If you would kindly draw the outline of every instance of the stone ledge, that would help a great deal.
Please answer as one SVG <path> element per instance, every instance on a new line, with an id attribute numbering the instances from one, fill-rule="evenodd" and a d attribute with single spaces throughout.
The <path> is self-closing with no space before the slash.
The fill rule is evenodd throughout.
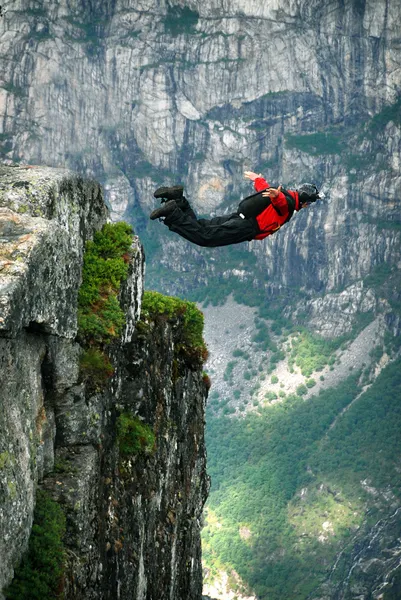
<path id="1" fill-rule="evenodd" d="M 1 166 L 0 174 L 0 336 L 14 337 L 21 328 L 33 329 L 70 338 L 76 337 L 76 316 L 77 294 L 81 280 L 82 258 L 85 242 L 106 222 L 108 213 L 99 184 L 79 177 L 73 173 L 63 169 L 10 167 Z"/>

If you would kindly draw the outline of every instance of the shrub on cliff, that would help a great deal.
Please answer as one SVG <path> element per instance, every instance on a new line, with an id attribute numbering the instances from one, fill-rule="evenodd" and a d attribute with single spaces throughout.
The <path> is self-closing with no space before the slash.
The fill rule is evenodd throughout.
<path id="1" fill-rule="evenodd" d="M 96 390 L 101 389 L 113 372 L 113 368 L 104 347 L 120 335 L 125 322 L 125 316 L 118 299 L 121 283 L 127 277 L 130 257 L 129 253 L 132 242 L 132 228 L 126 222 L 119 222 L 114 224 L 105 224 L 100 232 L 95 233 L 93 241 L 87 243 L 84 256 L 82 282 L 78 297 L 78 338 L 86 348 L 81 357 L 80 361 L 81 373 L 84 379 Z"/>
<path id="2" fill-rule="evenodd" d="M 113 375 L 114 371 L 113 367 L 107 354 L 99 349 L 92 347 L 82 353 L 80 360 L 80 364 L 81 372 L 85 374 L 85 379 L 90 380 L 94 388 L 97 389 L 101 388 L 107 381 L 107 379 Z"/>
<path id="3" fill-rule="evenodd" d="M 120 453 L 122 456 L 126 457 L 142 453 L 147 454 L 151 453 L 155 447 L 155 435 L 150 426 L 144 423 L 138 418 L 126 412 L 121 414 L 117 420 L 117 435 Z"/>
<path id="4" fill-rule="evenodd" d="M 175 297 L 170 297 L 154 291 L 145 291 L 143 296 L 141 317 L 142 321 L 155 320 L 159 318 L 170 319 L 176 319 L 181 318 L 183 323 L 182 338 L 181 344 L 178 344 L 178 351 L 187 357 L 196 361 L 204 362 L 207 358 L 207 349 L 203 337 L 204 318 L 202 313 L 193 302 L 186 301 Z"/>
<path id="5" fill-rule="evenodd" d="M 126 222 L 119 222 L 114 224 L 105 224 L 101 231 L 95 233 L 93 241 L 87 243 L 84 257 L 83 272 L 83 279 L 78 298 L 78 317 L 79 337 L 84 341 L 90 343 L 108 343 L 114 338 L 120 335 L 125 321 L 125 317 L 118 300 L 121 282 L 128 276 L 129 252 L 132 242 L 132 228 Z"/>
<path id="6" fill-rule="evenodd" d="M 65 531 L 65 516 L 60 506 L 48 496 L 46 492 L 38 489 L 34 514 L 34 519 L 27 553 L 23 558 L 21 564 L 17 567 L 13 581 L 4 593 L 7 600 L 52 600 L 62 597 L 62 581 L 64 558 L 63 538 Z"/>

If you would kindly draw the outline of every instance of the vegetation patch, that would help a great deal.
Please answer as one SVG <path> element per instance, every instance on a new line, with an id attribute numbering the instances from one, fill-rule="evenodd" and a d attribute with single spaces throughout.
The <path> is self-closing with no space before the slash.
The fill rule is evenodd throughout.
<path id="1" fill-rule="evenodd" d="M 171 35 L 176 36 L 182 34 L 192 34 L 196 33 L 196 28 L 199 18 L 199 13 L 186 6 L 182 7 L 178 5 L 169 6 L 168 7 L 165 23 L 165 31 Z"/>
<path id="2" fill-rule="evenodd" d="M 336 155 L 341 156 L 341 161 L 348 173 L 349 183 L 355 182 L 362 177 L 366 178 L 366 172 L 371 170 L 374 165 L 376 171 L 388 169 L 388 164 L 384 157 L 387 152 L 385 145 L 384 132 L 387 125 L 391 122 L 397 126 L 401 125 L 401 96 L 392 104 L 384 107 L 380 112 L 364 122 L 360 122 L 346 129 L 342 126 L 332 126 L 325 130 L 301 135 L 286 135 L 285 140 L 286 146 L 309 154 L 313 156 Z"/>
<path id="3" fill-rule="evenodd" d="M 208 391 L 211 387 L 212 383 L 209 375 L 205 372 L 203 372 L 202 375 L 202 379 L 205 386 Z"/>
<path id="4" fill-rule="evenodd" d="M 287 147 L 299 150 L 305 152 L 314 156 L 319 155 L 336 154 L 340 154 L 342 149 L 342 143 L 340 138 L 332 133 L 326 132 L 316 132 L 316 133 L 301 135 L 292 135 L 288 134 L 285 139 Z"/>
<path id="5" fill-rule="evenodd" d="M 368 128 L 370 133 L 372 137 L 382 132 L 384 128 L 389 122 L 393 122 L 396 126 L 401 124 L 401 96 L 396 102 L 390 105 L 384 107 L 379 113 L 372 117 Z"/>
<path id="6" fill-rule="evenodd" d="M 166 319 L 181 319 L 183 324 L 182 338 L 178 350 L 185 355 L 204 362 L 207 358 L 207 349 L 203 337 L 203 333 L 204 319 L 203 314 L 194 303 L 174 297 L 166 296 L 158 292 L 150 291 L 145 291 L 143 296 L 141 316 L 142 323 L 149 320 Z"/>
<path id="7" fill-rule="evenodd" d="M 14 579 L 4 593 L 7 600 L 52 600 L 62 598 L 64 559 L 63 537 L 65 532 L 65 517 L 61 507 L 42 490 L 38 490 L 34 515 L 34 520 L 27 553 L 15 571 Z"/>
<path id="8" fill-rule="evenodd" d="M 113 224 L 105 224 L 101 231 L 95 233 L 93 241 L 87 242 L 82 275 L 83 279 L 78 298 L 78 315 L 79 337 L 83 340 L 91 343 L 95 342 L 103 344 L 107 344 L 120 335 L 124 324 L 124 314 L 119 304 L 118 298 L 121 282 L 127 277 L 130 257 L 129 252 L 132 242 L 132 228 L 126 223 L 121 222 Z"/>
<path id="9" fill-rule="evenodd" d="M 91 381 L 93 385 L 96 389 L 102 388 L 113 374 L 114 370 L 109 358 L 106 353 L 98 348 L 92 347 L 82 353 L 80 360 L 80 364 L 81 372 L 84 373 L 85 379 Z"/>
<path id="10" fill-rule="evenodd" d="M 299 545 L 305 547 L 310 546 L 312 539 L 322 542 L 333 541 L 334 536 L 348 536 L 350 532 L 361 524 L 361 503 L 355 499 L 347 501 L 338 491 L 322 483 L 308 488 L 304 488 L 304 496 L 297 496 L 289 503 L 288 512 L 288 517 L 295 529 L 299 538 Z"/>
<path id="11" fill-rule="evenodd" d="M 399 359 L 382 371 L 375 383 L 350 406 L 360 392 L 359 373 L 355 374 L 336 388 L 326 390 L 307 399 L 291 394 L 281 402 L 267 405 L 245 415 L 240 419 L 229 419 L 209 411 L 207 421 L 208 469 L 212 479 L 212 487 L 208 502 L 208 512 L 219 526 L 213 527 L 208 523 L 203 533 L 205 565 L 224 565 L 225 570 L 235 569 L 257 597 L 278 600 L 293 598 L 304 600 L 311 596 L 327 578 L 337 557 L 342 553 L 343 569 L 338 568 L 333 576 L 333 583 L 341 583 L 356 544 L 356 532 L 364 517 L 367 504 L 373 499 L 360 483 L 366 479 L 378 492 L 375 502 L 378 508 L 382 491 L 400 497 L 400 479 L 398 454 L 393 449 L 399 446 L 401 363 Z M 239 534 L 238 523 L 246 523 L 250 530 L 259 532 L 250 545 Z M 387 501 L 383 500 L 382 509 L 389 511 Z M 337 419 L 345 407 L 350 408 Z M 373 523 L 380 518 L 374 514 Z"/>
<path id="12" fill-rule="evenodd" d="M 295 363 L 300 369 L 302 374 L 306 377 L 310 377 L 313 372 L 322 370 L 326 365 L 334 363 L 334 359 L 333 354 L 343 341 L 343 339 L 329 340 L 312 334 L 306 330 L 301 332 L 296 337 L 292 339 L 292 349 L 288 363 L 291 370 Z"/>
<path id="13" fill-rule="evenodd" d="M 9 464 L 10 466 L 11 461 L 11 457 L 9 453 L 10 452 L 5 451 L 5 452 L 0 453 L 0 470 L 6 469 Z"/>
<path id="14" fill-rule="evenodd" d="M 120 453 L 123 457 L 128 457 L 141 454 L 151 454 L 155 449 L 155 435 L 151 427 L 143 422 L 137 417 L 132 416 L 130 413 L 126 412 L 120 415 L 117 420 L 117 436 Z"/>
<path id="15" fill-rule="evenodd" d="M 80 359 L 81 372 L 84 379 L 91 382 L 95 388 L 101 387 L 113 373 L 113 368 L 107 355 L 105 348 L 111 342 L 120 336 L 125 322 L 125 315 L 120 306 L 118 297 L 122 281 L 126 279 L 128 272 L 132 239 L 132 228 L 126 222 L 119 222 L 114 224 L 105 224 L 101 231 L 95 233 L 93 241 L 87 242 L 83 265 L 82 282 L 78 297 L 78 338 L 86 348 Z"/>
<path id="16" fill-rule="evenodd" d="M 248 360 L 250 357 L 250 355 L 246 352 L 240 349 L 236 349 L 232 352 L 232 356 L 234 357 L 243 358 L 244 360 Z"/>

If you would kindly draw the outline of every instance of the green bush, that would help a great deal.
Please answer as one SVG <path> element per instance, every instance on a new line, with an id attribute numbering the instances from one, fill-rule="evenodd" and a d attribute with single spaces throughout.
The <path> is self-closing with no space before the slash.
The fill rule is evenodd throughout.
<path id="1" fill-rule="evenodd" d="M 224 375 L 224 380 L 227 381 L 232 375 L 232 373 L 236 365 L 238 364 L 237 361 L 229 361 L 227 364 L 226 369 Z"/>
<path id="2" fill-rule="evenodd" d="M 153 452 L 155 448 L 155 435 L 150 426 L 144 423 L 139 418 L 132 416 L 130 413 L 127 412 L 120 414 L 117 420 L 117 437 L 119 446 L 120 454 L 125 457 L 141 454 L 149 454 Z"/>
<path id="3" fill-rule="evenodd" d="M 271 383 L 274 384 L 278 383 L 279 379 L 278 379 L 277 375 L 272 375 L 271 379 Z"/>
<path id="4" fill-rule="evenodd" d="M 236 349 L 232 352 L 232 356 L 235 357 L 240 357 L 245 359 L 246 360 L 250 359 L 249 358 L 249 354 L 244 351 L 243 351 L 240 349 Z"/>
<path id="5" fill-rule="evenodd" d="M 191 350 L 197 354 L 203 361 L 207 359 L 207 349 L 203 337 L 204 318 L 202 313 L 193 302 L 186 301 L 175 297 L 170 297 L 154 291 L 145 291 L 143 296 L 141 317 L 141 321 L 154 320 L 158 318 L 175 319 L 181 317 L 183 321 L 183 342 L 184 350 Z"/>
<path id="6" fill-rule="evenodd" d="M 267 326 L 262 322 L 257 323 L 255 320 L 255 323 L 258 329 L 258 332 L 252 336 L 252 341 L 258 345 L 262 345 L 265 350 L 273 345 L 270 339 L 269 332 Z"/>
<path id="7" fill-rule="evenodd" d="M 104 352 L 97 348 L 93 347 L 83 351 L 80 357 L 80 362 L 81 374 L 84 381 L 90 382 L 94 389 L 101 389 L 107 381 L 113 374 L 114 370 L 109 358 Z"/>
<path id="8" fill-rule="evenodd" d="M 308 392 L 308 390 L 306 386 L 302 384 L 296 388 L 296 393 L 298 396 L 302 396 L 307 394 Z"/>
<path id="9" fill-rule="evenodd" d="M 125 321 L 124 314 L 119 304 L 118 297 L 121 283 L 127 276 L 129 264 L 129 252 L 132 242 L 132 228 L 126 223 L 120 222 L 113 224 L 105 224 L 101 231 L 95 233 L 93 241 L 87 242 L 85 251 L 81 286 L 78 297 L 78 335 L 81 340 L 90 344 L 106 344 L 120 335 Z"/>
<path id="10" fill-rule="evenodd" d="M 62 598 L 62 582 L 65 554 L 64 556 L 63 538 L 65 531 L 65 516 L 60 506 L 43 491 L 38 489 L 36 500 L 33 525 L 29 542 L 28 550 L 21 563 L 16 569 L 14 579 L 4 593 L 7 600 L 51 600 Z"/>

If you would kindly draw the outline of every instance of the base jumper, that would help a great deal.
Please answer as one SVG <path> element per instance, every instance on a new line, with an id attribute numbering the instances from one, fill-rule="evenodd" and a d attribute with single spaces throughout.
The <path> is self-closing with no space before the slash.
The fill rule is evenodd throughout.
<path id="1" fill-rule="evenodd" d="M 279 230 L 282 225 L 290 220 L 294 212 L 308 206 L 319 198 L 319 192 L 315 185 L 304 183 L 296 190 L 286 190 L 281 187 L 272 188 L 262 176 L 251 171 L 245 171 L 244 177 L 253 181 L 256 193 L 246 198 L 240 202 L 237 212 L 231 214 L 210 219 L 198 219 L 187 200 L 183 195 L 183 187 L 179 186 L 158 188 L 153 195 L 161 200 L 162 206 L 151 213 L 150 219 L 164 218 L 164 224 L 184 238 L 199 246 L 214 247 L 229 245 L 257 239 L 261 240 Z"/>

